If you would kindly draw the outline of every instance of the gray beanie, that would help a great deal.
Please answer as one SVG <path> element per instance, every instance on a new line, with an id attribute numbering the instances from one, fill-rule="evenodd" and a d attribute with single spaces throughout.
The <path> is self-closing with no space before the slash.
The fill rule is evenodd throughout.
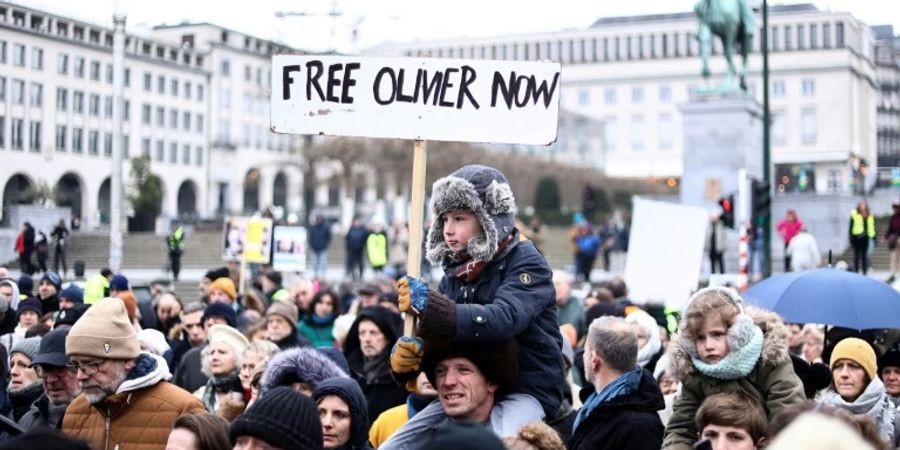
<path id="1" fill-rule="evenodd" d="M 21 353 L 28 357 L 30 361 L 35 359 L 39 351 L 41 341 L 41 337 L 36 336 L 28 338 L 22 340 L 13 345 L 10 352 L 10 356 L 15 353 Z"/>
<path id="2" fill-rule="evenodd" d="M 499 243 L 514 230 L 515 201 L 513 193 L 505 176 L 497 169 L 481 165 L 468 165 L 437 181 L 433 184 L 431 206 L 435 219 L 429 229 L 426 244 L 426 255 L 433 264 L 439 264 L 452 253 L 443 236 L 443 223 L 439 217 L 446 212 L 460 210 L 473 211 L 485 232 L 469 239 L 468 252 L 474 261 L 488 262 L 493 258 L 499 247 Z"/>

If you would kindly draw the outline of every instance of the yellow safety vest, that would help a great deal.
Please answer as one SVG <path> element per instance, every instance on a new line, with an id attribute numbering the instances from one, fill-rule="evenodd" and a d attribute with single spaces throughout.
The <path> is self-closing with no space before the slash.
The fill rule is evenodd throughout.
<path id="1" fill-rule="evenodd" d="M 863 217 L 855 208 L 851 213 L 852 224 L 851 233 L 854 236 L 859 236 L 865 234 L 871 239 L 876 237 L 876 232 L 874 222 L 874 216 L 869 213 L 864 226 Z"/>
<path id="2" fill-rule="evenodd" d="M 89 278 L 86 282 L 84 293 L 84 303 L 91 305 L 95 303 L 106 296 L 107 291 L 109 287 L 109 280 L 100 273 Z"/>
<path id="3" fill-rule="evenodd" d="M 368 258 L 371 265 L 375 267 L 381 267 L 387 264 L 387 239 L 385 235 L 380 233 L 372 233 L 367 239 L 366 245 Z"/>

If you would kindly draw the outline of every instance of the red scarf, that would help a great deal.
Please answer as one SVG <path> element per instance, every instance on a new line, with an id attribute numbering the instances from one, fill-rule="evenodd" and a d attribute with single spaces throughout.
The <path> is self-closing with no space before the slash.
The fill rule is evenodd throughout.
<path id="1" fill-rule="evenodd" d="M 464 250 L 452 256 L 453 261 L 461 264 L 454 269 L 452 275 L 467 284 L 476 280 L 488 264 L 488 261 L 473 261 L 467 251 Z M 514 235 L 510 233 L 500 244 L 492 259 L 492 260 L 502 253 L 505 249 L 514 239 Z"/>

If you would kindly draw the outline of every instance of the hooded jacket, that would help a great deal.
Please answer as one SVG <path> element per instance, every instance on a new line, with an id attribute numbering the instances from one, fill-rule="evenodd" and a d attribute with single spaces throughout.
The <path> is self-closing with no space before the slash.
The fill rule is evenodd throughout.
<path id="1" fill-rule="evenodd" d="M 802 383 L 795 373 L 788 351 L 788 330 L 779 316 L 772 312 L 746 305 L 744 311 L 762 331 L 764 339 L 761 355 L 755 366 L 745 377 L 734 380 L 720 380 L 703 375 L 694 366 L 690 356 L 679 344 L 677 338 L 670 341 L 668 357 L 672 364 L 671 372 L 682 384 L 681 395 L 675 399 L 673 411 L 665 430 L 664 449 L 690 450 L 697 437 L 695 415 L 704 398 L 717 393 L 739 391 L 757 400 L 763 407 L 769 418 L 774 417 L 786 406 L 803 402 L 805 397 Z"/>
<path id="2" fill-rule="evenodd" d="M 643 370 L 638 388 L 635 392 L 614 398 L 597 406 L 574 431 L 567 443 L 567 449 L 572 450 L 626 449 L 639 450 L 658 450 L 662 443 L 664 428 L 657 411 L 665 407 L 664 398 L 656 382 L 647 370 Z"/>
<path id="3" fill-rule="evenodd" d="M 399 315 L 385 308 L 378 306 L 362 309 L 347 334 L 343 349 L 350 368 L 350 376 L 359 383 L 368 403 L 368 418 L 373 421 L 384 411 L 395 406 L 405 403 L 408 392 L 394 380 L 390 369 L 389 356 L 393 344 L 402 333 L 402 320 Z M 369 320 L 376 324 L 384 336 L 386 344 L 381 354 L 372 362 L 367 363 L 362 352 L 358 331 L 359 323 L 364 320 Z"/>
<path id="4" fill-rule="evenodd" d="M 345 378 L 349 379 L 349 375 L 325 354 L 319 350 L 308 347 L 292 349 L 277 353 L 269 362 L 263 375 L 260 386 L 260 397 L 264 396 L 269 390 L 279 386 L 289 386 L 295 382 L 305 382 L 316 388 L 323 380 L 331 378 Z"/>
<path id="5" fill-rule="evenodd" d="M 340 398 L 348 405 L 351 418 L 351 432 L 347 443 L 335 450 L 371 450 L 372 447 L 368 444 L 368 436 L 369 420 L 367 414 L 367 406 L 365 397 L 358 384 L 354 380 L 347 378 L 330 378 L 321 382 L 314 390 L 313 397 L 317 404 L 323 398 L 329 395 L 334 395 Z"/>
<path id="6" fill-rule="evenodd" d="M 166 381 L 171 375 L 160 357 L 147 353 L 141 353 L 135 361 L 136 365 L 115 393 L 96 405 L 90 404 L 82 393 L 66 408 L 62 428 L 64 433 L 72 437 L 87 440 L 93 448 L 101 450 L 126 449 L 147 450 L 163 448 L 166 444 L 172 425 L 177 417 L 184 414 L 203 414 L 207 412 L 202 403 L 189 393 Z"/>

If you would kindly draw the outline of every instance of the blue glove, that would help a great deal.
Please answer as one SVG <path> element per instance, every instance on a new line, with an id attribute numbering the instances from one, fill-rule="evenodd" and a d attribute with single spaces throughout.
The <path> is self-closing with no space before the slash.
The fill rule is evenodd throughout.
<path id="1" fill-rule="evenodd" d="M 410 276 L 405 276 L 398 281 L 398 302 L 400 311 L 405 313 L 410 312 L 415 315 L 423 315 L 427 307 L 428 289 L 427 284 L 421 280 Z"/>

